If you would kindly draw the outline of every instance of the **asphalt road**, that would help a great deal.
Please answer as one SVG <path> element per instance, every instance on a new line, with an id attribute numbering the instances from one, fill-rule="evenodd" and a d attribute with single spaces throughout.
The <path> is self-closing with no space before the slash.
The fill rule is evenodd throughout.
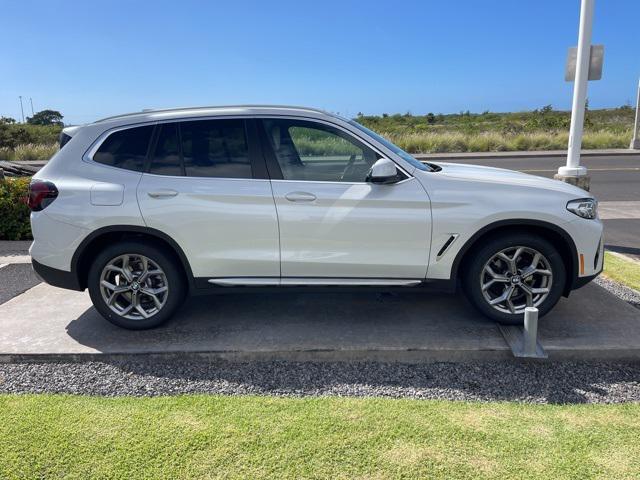
<path id="1" fill-rule="evenodd" d="M 591 192 L 601 203 L 601 215 L 605 224 L 605 245 L 611 250 L 630 254 L 640 259 L 640 155 L 632 156 L 591 156 L 583 157 L 582 162 L 588 169 L 591 176 Z M 558 167 L 565 163 L 566 157 L 558 155 L 552 157 L 476 158 L 471 157 L 448 159 L 447 162 L 485 165 L 515 170 L 550 178 L 557 172 Z M 618 215 L 604 214 L 604 212 L 615 209 L 620 211 Z M 610 218 L 623 216 L 628 218 Z"/>

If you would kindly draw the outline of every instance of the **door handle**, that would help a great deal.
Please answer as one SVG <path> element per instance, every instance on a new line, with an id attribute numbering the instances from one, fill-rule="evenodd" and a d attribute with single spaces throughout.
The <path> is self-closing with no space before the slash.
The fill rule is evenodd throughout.
<path id="1" fill-rule="evenodd" d="M 306 192 L 290 192 L 285 195 L 285 197 L 288 201 L 295 202 L 313 202 L 318 198 L 314 194 Z"/>
<path id="2" fill-rule="evenodd" d="M 148 196 L 152 198 L 167 198 L 176 196 L 178 193 L 177 191 L 170 189 L 159 189 L 161 190 L 150 191 L 148 192 Z"/>

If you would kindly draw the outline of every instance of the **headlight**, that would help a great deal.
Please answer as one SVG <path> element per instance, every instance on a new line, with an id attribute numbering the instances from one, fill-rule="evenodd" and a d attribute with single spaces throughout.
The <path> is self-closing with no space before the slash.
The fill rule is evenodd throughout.
<path id="1" fill-rule="evenodd" d="M 597 201 L 592 198 L 585 198 L 571 201 L 567 203 L 567 210 L 575 214 L 580 217 L 587 219 L 595 219 L 597 215 Z"/>

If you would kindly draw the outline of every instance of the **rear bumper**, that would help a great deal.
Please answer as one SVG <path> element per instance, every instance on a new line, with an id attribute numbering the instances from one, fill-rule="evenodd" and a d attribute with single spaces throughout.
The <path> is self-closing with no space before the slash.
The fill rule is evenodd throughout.
<path id="1" fill-rule="evenodd" d="M 84 290 L 80 285 L 79 281 L 75 273 L 61 270 L 41 264 L 32 258 L 32 265 L 35 272 L 43 281 L 53 286 L 67 289 L 80 291 Z"/>

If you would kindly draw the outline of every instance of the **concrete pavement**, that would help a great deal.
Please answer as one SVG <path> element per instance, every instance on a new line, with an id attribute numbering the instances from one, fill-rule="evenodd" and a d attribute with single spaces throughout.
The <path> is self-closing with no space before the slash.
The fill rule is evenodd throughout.
<path id="1" fill-rule="evenodd" d="M 496 324 L 479 315 L 462 296 L 437 294 L 313 293 L 237 294 L 191 298 L 177 317 L 167 325 L 155 330 L 136 332 L 120 329 L 106 322 L 92 307 L 87 293 L 66 291 L 42 283 L 0 306 L 0 361 L 39 359 L 84 359 L 131 354 L 220 357 L 241 360 L 270 359 L 295 360 L 328 360 L 431 361 L 436 360 L 509 359 L 511 354 Z M 596 285 L 590 284 L 560 302 L 554 311 L 540 321 L 540 341 L 551 359 L 627 359 L 640 357 L 640 311 Z"/>

